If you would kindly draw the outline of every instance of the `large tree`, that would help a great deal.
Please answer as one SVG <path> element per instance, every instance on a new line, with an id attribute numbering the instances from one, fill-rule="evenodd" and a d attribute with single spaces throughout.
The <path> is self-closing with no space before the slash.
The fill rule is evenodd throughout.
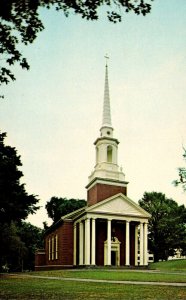
<path id="1" fill-rule="evenodd" d="M 167 260 L 169 255 L 174 255 L 176 249 L 180 249 L 183 253 L 186 248 L 186 209 L 184 205 L 179 206 L 174 200 L 166 198 L 165 194 L 154 192 L 145 192 L 142 199 L 139 202 L 140 206 L 151 214 L 151 217 L 149 223 L 149 248 L 154 254 L 154 260 L 157 261 L 161 259 L 163 260 Z"/>
<path id="2" fill-rule="evenodd" d="M 86 201 L 81 199 L 70 199 L 64 198 L 52 197 L 47 203 L 45 207 L 47 211 L 48 216 L 52 219 L 54 223 L 58 221 L 61 217 L 76 210 L 85 206 L 86 205 Z"/>
<path id="3" fill-rule="evenodd" d="M 23 222 L 18 223 L 12 222 L 9 224 L 5 223 L 1 224 L 0 235 L 1 244 L 0 249 L 0 271 L 15 271 L 30 270 L 34 270 L 35 258 L 35 253 L 36 249 L 43 248 L 43 230 L 29 223 Z"/>
<path id="4" fill-rule="evenodd" d="M 186 191 L 186 169 L 185 167 L 182 167 L 178 168 L 178 173 L 179 179 L 173 181 L 174 185 L 177 186 L 182 186 L 183 190 Z M 183 147 L 183 151 L 184 149 L 183 158 L 186 163 L 186 149 L 184 148 Z"/>
<path id="5" fill-rule="evenodd" d="M 17 232 L 18 230 L 18 235 L 25 247 L 26 251 L 26 252 L 22 259 L 22 266 L 21 264 L 22 269 L 27 270 L 34 270 L 35 262 L 35 253 L 37 249 L 43 249 L 44 245 L 43 244 L 43 240 L 44 230 L 35 226 L 30 223 L 26 222 L 20 222 L 22 223 L 18 225 Z"/>
<path id="6" fill-rule="evenodd" d="M 18 229 L 14 221 L 10 223 L 11 224 L 7 223 L 0 224 L 0 238 L 1 242 L 0 251 L 0 272 L 5 271 L 19 271 L 22 269 L 22 265 L 23 259 L 27 254 L 27 250 L 25 246 L 24 242 L 21 241 L 21 239 L 18 234 Z"/>
<path id="7" fill-rule="evenodd" d="M 39 207 L 37 206 L 38 200 L 36 196 L 30 195 L 26 192 L 25 185 L 20 182 L 23 175 L 22 171 L 19 169 L 22 165 L 20 157 L 17 153 L 17 150 L 11 146 L 5 145 L 4 140 L 6 136 L 6 133 L 0 133 L 0 223 L 9 223 L 12 221 L 18 221 L 26 219 L 29 214 L 33 214 Z"/>
<path id="8" fill-rule="evenodd" d="M 4 144 L 4 140 L 6 136 L 6 133 L 0 133 L 0 239 L 1 243 L 0 248 L 0 270 L 7 267 L 13 270 L 20 270 L 22 265 L 23 260 L 30 252 L 21 234 L 22 220 L 26 219 L 29 214 L 33 214 L 39 207 L 37 206 L 38 200 L 36 196 L 28 194 L 25 189 L 25 185 L 20 182 L 23 175 L 22 171 L 20 169 L 21 165 L 21 160 L 15 148 Z M 30 243 L 33 241 L 30 239 Z M 26 235 L 26 231 L 24 230 L 24 231 Z"/>
<path id="9" fill-rule="evenodd" d="M 79 15 L 87 20 L 98 20 L 98 11 L 100 7 L 107 7 L 107 16 L 110 21 L 115 23 L 121 20 L 122 11 L 129 12 L 133 12 L 138 15 L 145 15 L 151 11 L 151 3 L 153 0 L 81 0 L 25 0 L 1 0 L 0 9 L 0 57 L 1 61 L 0 74 L 0 84 L 5 83 L 7 84 L 10 80 L 15 80 L 15 76 L 11 70 L 11 66 L 17 63 L 23 68 L 29 69 L 29 65 L 19 48 L 20 43 L 26 45 L 33 42 L 36 38 L 38 33 L 44 29 L 44 26 L 40 18 L 39 13 L 39 8 L 49 8 L 53 6 L 55 7 L 57 11 L 62 11 L 66 17 L 71 13 L 74 13 Z"/>

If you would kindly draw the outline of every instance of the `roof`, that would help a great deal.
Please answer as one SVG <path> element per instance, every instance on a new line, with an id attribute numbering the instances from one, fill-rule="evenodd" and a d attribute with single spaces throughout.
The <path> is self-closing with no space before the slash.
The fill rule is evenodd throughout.
<path id="1" fill-rule="evenodd" d="M 91 206 L 86 206 L 72 212 L 66 215 L 61 217 L 61 219 L 52 225 L 46 232 L 46 234 L 51 232 L 59 226 L 64 222 L 69 221 L 74 222 L 88 214 L 89 216 L 93 216 L 97 218 L 105 218 L 107 217 L 115 219 L 121 219 L 130 218 L 131 222 L 133 220 L 137 221 L 143 219 L 148 220 L 151 216 L 151 215 L 132 200 L 123 194 L 122 193 L 118 193 L 118 194 L 108 198 L 95 204 Z"/>

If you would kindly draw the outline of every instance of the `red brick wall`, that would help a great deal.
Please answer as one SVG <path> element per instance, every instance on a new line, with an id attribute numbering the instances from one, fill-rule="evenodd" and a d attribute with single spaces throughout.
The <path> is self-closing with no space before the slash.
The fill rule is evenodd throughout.
<path id="1" fill-rule="evenodd" d="M 95 204 L 99 202 L 117 194 L 120 193 L 127 195 L 127 188 L 122 186 L 117 186 L 105 184 L 96 183 L 87 193 L 87 200 L 88 206 L 94 205 Z"/>
<path id="2" fill-rule="evenodd" d="M 44 249 L 42 250 L 36 251 L 35 256 L 35 266 L 41 266 L 45 265 L 46 261 L 46 254 Z"/>
<path id="3" fill-rule="evenodd" d="M 108 240 L 107 239 L 107 224 L 106 220 L 96 220 L 96 265 L 100 266 L 102 265 L 103 267 L 104 263 L 104 241 Z"/>
<path id="4" fill-rule="evenodd" d="M 63 265 L 73 265 L 73 222 L 65 222 L 62 227 L 62 233 L 61 240 L 62 244 L 61 247 L 61 251 L 59 247 L 59 252 L 61 252 L 61 256 L 61 260 Z"/>
<path id="5" fill-rule="evenodd" d="M 131 222 L 130 227 L 130 265 L 134 266 L 135 264 L 135 224 L 132 224 Z"/>
<path id="6" fill-rule="evenodd" d="M 65 221 L 61 225 L 52 232 L 47 235 L 45 239 L 46 259 L 46 265 L 59 265 L 63 266 L 68 265 L 73 265 L 73 222 Z M 58 236 L 58 259 L 55 259 L 55 252 L 54 255 L 54 259 L 49 259 L 49 248 L 48 244 L 49 238 L 51 239 L 52 237 L 56 235 L 57 234 Z"/>

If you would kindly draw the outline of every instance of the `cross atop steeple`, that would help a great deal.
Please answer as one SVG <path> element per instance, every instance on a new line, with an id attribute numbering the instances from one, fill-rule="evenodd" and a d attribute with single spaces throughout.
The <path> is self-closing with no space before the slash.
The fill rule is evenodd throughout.
<path id="1" fill-rule="evenodd" d="M 109 57 L 107 53 L 104 57 L 106 60 L 106 67 L 107 65 L 107 64 Z"/>

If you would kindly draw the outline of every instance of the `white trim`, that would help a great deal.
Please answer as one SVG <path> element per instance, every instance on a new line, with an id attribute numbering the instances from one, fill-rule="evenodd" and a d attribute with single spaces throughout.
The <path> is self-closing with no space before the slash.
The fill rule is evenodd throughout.
<path id="1" fill-rule="evenodd" d="M 143 258 L 144 254 L 144 249 L 143 251 L 144 247 L 143 249 L 144 243 L 144 233 L 143 228 L 143 224 L 141 221 L 140 226 L 140 265 L 141 267 L 144 263 L 144 256 Z"/>
<path id="2" fill-rule="evenodd" d="M 83 265 L 84 247 L 84 227 L 82 222 L 79 222 L 79 265 Z"/>
<path id="3" fill-rule="evenodd" d="M 127 220 L 126 223 L 126 260 L 125 265 L 128 266 L 130 265 L 130 224 Z"/>
<path id="4" fill-rule="evenodd" d="M 116 266 L 120 266 L 120 246 L 121 242 L 115 237 L 111 240 L 111 251 L 115 252 L 116 258 L 115 264 Z M 107 239 L 104 243 L 104 265 L 107 265 L 108 255 L 108 246 Z"/>
<path id="5" fill-rule="evenodd" d="M 135 228 L 135 266 L 138 266 L 138 225 L 136 225 Z"/>
<path id="6" fill-rule="evenodd" d="M 48 259 L 50 262 L 51 258 L 51 239 L 49 236 L 48 243 Z"/>
<path id="7" fill-rule="evenodd" d="M 92 236 L 91 251 L 91 265 L 95 265 L 96 264 L 95 260 L 96 248 L 96 238 L 95 233 L 96 235 L 96 229 L 95 231 L 96 227 L 96 221 L 93 217 L 92 222 Z"/>
<path id="8" fill-rule="evenodd" d="M 85 265 L 90 265 L 90 220 L 88 217 L 85 221 Z"/>
<path id="9" fill-rule="evenodd" d="M 147 223 L 144 223 L 144 242 L 143 246 L 144 256 L 144 265 L 148 265 L 148 234 Z"/>
<path id="10" fill-rule="evenodd" d="M 58 236 L 56 233 L 55 238 L 55 259 L 58 259 Z"/>
<path id="11" fill-rule="evenodd" d="M 52 260 L 54 260 L 54 236 L 52 236 Z"/>
<path id="12" fill-rule="evenodd" d="M 76 235 L 77 229 L 75 224 L 74 227 L 74 232 L 73 230 L 74 237 L 73 235 L 74 240 L 74 244 L 73 257 L 73 264 L 76 265 L 77 264 L 76 260 L 76 256 L 77 250 L 76 252 L 77 242 Z"/>
<path id="13" fill-rule="evenodd" d="M 93 205 L 86 208 L 86 212 L 94 212 L 94 210 L 102 206 L 107 203 L 112 201 L 117 198 L 121 198 L 135 208 L 140 213 L 139 217 L 143 218 L 149 218 L 152 216 L 142 208 L 139 205 L 129 198 L 121 193 L 119 193 L 115 195 L 99 202 Z M 136 217 L 138 217 L 137 215 L 133 215 Z M 116 215 L 119 215 L 117 212 Z M 121 214 L 122 216 L 124 215 L 122 214 Z"/>
<path id="14" fill-rule="evenodd" d="M 103 179 L 105 178 L 97 178 L 99 177 L 95 178 L 92 180 L 92 184 L 90 181 L 90 185 L 88 185 L 86 186 L 87 190 L 89 190 L 96 184 L 105 184 L 115 186 L 127 187 L 128 182 L 124 181 L 119 181 L 115 179 L 110 179 L 110 180 L 107 178 Z M 117 173 L 121 173 L 123 172 L 119 172 Z M 105 163 L 110 164 L 106 162 L 105 162 Z M 110 163 L 111 164 L 113 165 L 114 164 Z M 115 165 L 117 166 L 116 163 Z"/>
<path id="15" fill-rule="evenodd" d="M 110 266 L 111 264 L 111 221 L 109 218 L 107 221 L 107 256 L 106 265 Z"/>
<path id="16" fill-rule="evenodd" d="M 121 214 L 115 214 L 99 212 L 91 212 L 85 215 L 81 218 L 77 222 L 85 220 L 87 217 L 97 219 L 99 218 L 104 219 L 108 219 L 108 218 L 121 221 L 132 221 L 140 223 L 140 222 L 144 222 L 148 223 L 148 219 L 143 217 L 138 216 L 134 217 L 135 216 L 129 215 L 124 216 Z"/>
<path id="17" fill-rule="evenodd" d="M 81 208 L 72 212 L 61 217 L 61 220 L 67 220 L 65 219 L 70 220 L 72 220 L 74 215 L 75 217 L 79 215 L 83 212 L 85 211 L 87 206 L 85 206 Z"/>

